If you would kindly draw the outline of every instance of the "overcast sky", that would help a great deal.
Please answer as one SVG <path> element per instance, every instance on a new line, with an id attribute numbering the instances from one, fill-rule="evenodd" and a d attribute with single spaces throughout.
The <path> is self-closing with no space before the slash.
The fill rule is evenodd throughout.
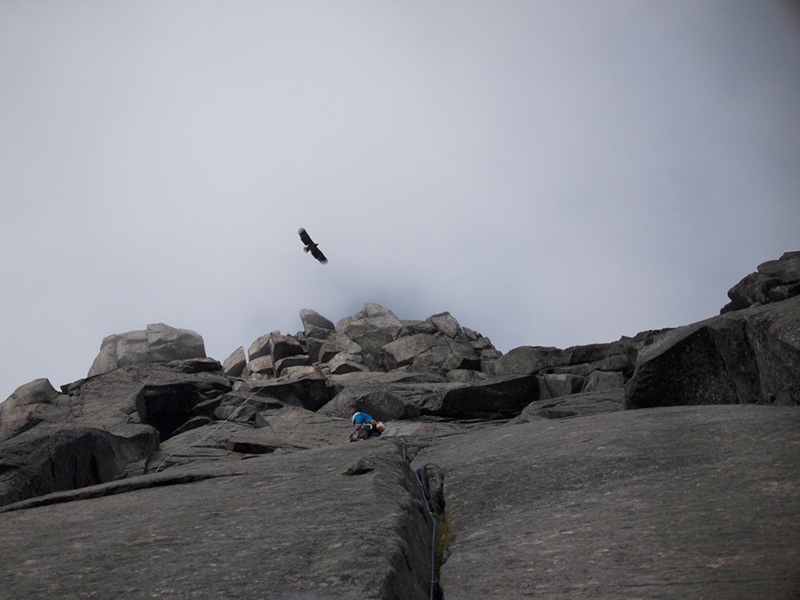
<path id="1" fill-rule="evenodd" d="M 519 345 L 567 346 L 610 341 L 645 330 L 687 324 L 718 314 L 728 289 L 763 262 L 800 248 L 800 20 L 779 2 L 722 0 L 319 1 L 0 1 L 0 282 L 0 400 L 31 379 L 48 377 L 55 387 L 85 377 L 104 337 L 162 322 L 202 334 L 208 355 L 220 360 L 269 331 L 298 332 L 300 308 L 313 308 L 335 322 L 360 310 L 365 302 L 379 302 L 404 319 L 421 319 L 446 310 L 506 352 Z M 325 267 L 303 253 L 296 229 L 304 226 L 331 260 Z"/>

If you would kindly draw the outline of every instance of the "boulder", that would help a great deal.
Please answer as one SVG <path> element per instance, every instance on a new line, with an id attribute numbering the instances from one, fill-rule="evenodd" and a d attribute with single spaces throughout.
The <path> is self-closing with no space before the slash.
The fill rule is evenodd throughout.
<path id="1" fill-rule="evenodd" d="M 68 396 L 59 393 L 52 385 L 48 379 L 40 378 L 18 387 L 0 406 L 0 442 L 25 432 L 43 422 L 57 423 L 64 420 L 69 413 Z"/>
<path id="2" fill-rule="evenodd" d="M 779 259 L 766 262 L 759 265 L 756 272 L 747 276 L 727 292 L 731 301 L 720 310 L 721 314 L 754 306 L 763 305 L 788 299 L 794 296 L 800 295 L 800 251 L 785 252 Z"/>
<path id="3" fill-rule="evenodd" d="M 305 353 L 305 350 L 299 340 L 294 336 L 281 334 L 280 331 L 274 331 L 256 339 L 251 345 L 248 351 L 248 356 L 251 363 L 254 359 L 266 356 L 271 356 L 274 362 L 286 357 Z"/>
<path id="4" fill-rule="evenodd" d="M 304 328 L 304 332 L 306 336 L 314 336 L 320 329 L 324 332 L 332 332 L 336 329 L 334 323 L 317 312 L 311 309 L 304 309 L 306 308 L 300 310 L 300 318 Z"/>
<path id="5" fill-rule="evenodd" d="M 223 361 L 223 370 L 227 376 L 237 378 L 241 376 L 247 363 L 246 356 L 243 347 L 239 346 L 229 357 Z"/>
<path id="6" fill-rule="evenodd" d="M 316 411 L 327 403 L 330 399 L 325 376 L 317 369 L 313 367 L 293 367 L 286 369 L 287 373 L 282 378 L 268 381 L 252 383 L 252 391 L 262 396 L 277 399 L 287 404 L 304 408 L 308 410 Z"/>
<path id="7" fill-rule="evenodd" d="M 261 336 L 252 342 L 247 353 L 249 361 L 265 356 L 271 356 L 271 350 L 270 343 L 272 335 L 280 335 L 280 331 L 275 331 Z"/>
<path id="8" fill-rule="evenodd" d="M 122 367 L 144 364 L 167 362 L 177 360 L 206 357 L 203 339 L 200 335 L 193 331 L 185 329 L 177 329 L 162 323 L 146 325 L 146 329 L 107 336 L 102 342 L 100 351 L 88 373 L 89 378 Z"/>
<path id="9" fill-rule="evenodd" d="M 563 350 L 554 347 L 522 346 L 513 349 L 494 361 L 493 373 L 498 376 L 521 375 L 532 373 L 558 365 L 565 364 Z"/>
<path id="10" fill-rule="evenodd" d="M 323 363 L 329 363 L 337 354 L 344 353 L 351 355 L 361 355 L 362 351 L 361 347 L 345 334 L 339 333 L 334 333 L 322 340 L 316 353 L 316 362 Z"/>
<path id="11" fill-rule="evenodd" d="M 341 319 L 336 325 L 336 331 L 347 336 L 360 346 L 364 355 L 365 363 L 372 370 L 384 370 L 382 351 L 383 346 L 397 339 L 405 330 L 404 325 L 391 310 L 377 304 L 367 303 L 362 311 L 354 315 Z"/>
<path id="12" fill-rule="evenodd" d="M 499 419 L 516 417 L 531 402 L 539 399 L 539 386 L 537 376 L 532 375 L 497 377 L 472 385 L 446 384 L 443 395 L 429 397 L 421 407 L 421 414 L 441 417 L 463 419 Z"/>
<path id="13" fill-rule="evenodd" d="M 437 331 L 450 339 L 468 341 L 468 338 L 457 320 L 448 312 L 443 312 L 429 317 L 428 321 L 433 324 Z"/>
<path id="14" fill-rule="evenodd" d="M 421 333 L 402 337 L 383 346 L 383 350 L 386 355 L 386 365 L 388 370 L 393 370 L 399 367 L 411 364 L 416 357 L 428 351 L 432 348 L 441 345 L 446 345 L 447 342 L 433 335 Z"/>
<path id="15" fill-rule="evenodd" d="M 352 354 L 343 352 L 335 355 L 328 364 L 328 372 L 334 375 L 338 375 L 353 372 L 362 372 L 369 370 L 363 363 L 363 357 L 359 354 Z"/>
<path id="16" fill-rule="evenodd" d="M 348 386 L 318 411 L 320 415 L 332 416 L 349 419 L 355 411 L 366 412 L 378 420 L 385 421 L 417 417 L 420 412 L 418 408 L 402 395 L 402 388 L 374 383 L 362 384 L 364 385 Z"/>
<path id="17" fill-rule="evenodd" d="M 65 422 L 71 425 L 90 426 L 111 430 L 114 426 L 132 423 L 146 423 L 152 425 L 165 440 L 181 425 L 195 414 L 195 408 L 231 390 L 230 380 L 224 375 L 218 362 L 208 359 L 189 359 L 170 363 L 150 364 L 122 368 L 67 386 L 70 412 Z"/>
<path id="18" fill-rule="evenodd" d="M 270 341 L 270 352 L 275 363 L 290 356 L 305 354 L 305 350 L 300 342 L 295 336 L 272 333 Z"/>
<path id="19" fill-rule="evenodd" d="M 255 375 L 261 378 L 269 378 L 275 375 L 274 362 L 271 355 L 267 354 L 258 357 L 248 362 L 243 370 L 242 375 L 245 378 L 249 378 Z"/>
<path id="20" fill-rule="evenodd" d="M 639 353 L 635 372 L 626 389 L 626 404 L 627 408 L 704 404 L 762 403 L 789 405 L 800 404 L 800 380 L 797 375 L 797 366 L 800 362 L 800 295 L 788 300 L 731 312 L 667 332 Z"/>
<path id="21" fill-rule="evenodd" d="M 480 370 L 481 366 L 480 356 L 467 341 L 458 342 L 448 337 L 423 333 L 418 333 L 399 338 L 383 347 L 384 358 L 383 363 L 388 370 L 393 370 L 405 366 L 410 366 L 411 370 L 432 372 L 444 375 L 450 370 L 463 369 Z"/>
<path id="22" fill-rule="evenodd" d="M 309 356 L 305 354 L 293 354 L 295 355 L 290 355 L 275 361 L 274 372 L 276 377 L 280 377 L 283 372 L 290 367 L 305 366 L 311 366 L 311 362 Z"/>

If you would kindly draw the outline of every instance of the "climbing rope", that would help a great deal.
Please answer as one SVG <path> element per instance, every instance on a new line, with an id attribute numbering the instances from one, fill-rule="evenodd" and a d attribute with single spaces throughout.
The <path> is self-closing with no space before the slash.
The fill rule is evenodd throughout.
<path id="1" fill-rule="evenodd" d="M 241 405 L 232 411 L 230 415 L 225 420 L 221 422 L 204 436 L 196 440 L 187 446 L 177 449 L 165 457 L 161 463 L 155 471 L 155 473 L 159 473 L 167 461 L 172 457 L 181 452 L 183 452 L 207 439 L 232 419 L 238 415 L 244 407 L 252 398 L 258 394 L 257 390 L 247 397 Z M 237 379 L 249 386 L 248 390 L 252 390 L 252 385 L 249 381 L 242 379 Z"/>
<path id="2" fill-rule="evenodd" d="M 437 522 L 429 504 L 424 486 L 417 470 L 411 469 L 415 476 L 427 511 L 432 523 L 431 542 L 430 569 L 430 600 L 434 600 L 435 588 L 435 561 L 436 563 L 435 553 L 437 526 Z M 407 456 L 406 451 L 406 442 L 405 438 L 401 438 L 402 446 L 402 455 L 404 460 L 410 465 L 410 461 Z"/>

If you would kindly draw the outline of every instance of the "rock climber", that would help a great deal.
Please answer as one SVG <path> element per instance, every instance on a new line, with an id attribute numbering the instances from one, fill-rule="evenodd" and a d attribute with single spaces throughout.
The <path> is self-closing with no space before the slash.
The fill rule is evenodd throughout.
<path id="1" fill-rule="evenodd" d="M 350 435 L 350 442 L 358 441 L 380 436 L 385 429 L 384 424 L 376 420 L 367 413 L 359 412 L 355 412 L 352 417 L 352 422 L 354 428 Z"/>

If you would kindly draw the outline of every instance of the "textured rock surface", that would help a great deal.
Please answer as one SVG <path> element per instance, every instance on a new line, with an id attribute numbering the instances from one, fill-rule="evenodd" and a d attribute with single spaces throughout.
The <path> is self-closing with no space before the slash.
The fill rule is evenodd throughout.
<path id="1" fill-rule="evenodd" d="M 443 312 L 423 320 L 402 320 L 376 303 L 336 324 L 308 308 L 300 312 L 304 330 L 294 335 L 273 331 L 238 349 L 223 364 L 199 354 L 197 339 L 167 326 L 105 338 L 91 377 L 54 389 L 45 378 L 21 386 L 0 409 L 0 531 L 0 574 L 3 598 L 112 597 L 429 598 L 431 555 L 442 565 L 436 598 L 516 598 L 527 595 L 557 598 L 796 598 L 800 592 L 800 474 L 795 457 L 800 443 L 799 411 L 797 403 L 800 374 L 800 296 L 780 300 L 773 292 L 771 300 L 682 328 L 645 332 L 613 342 L 561 349 L 524 346 L 502 356 L 487 339 Z M 382 439 L 349 444 L 350 417 L 356 409 L 368 412 L 388 425 Z M 440 526 L 432 554 L 430 516 L 406 457 L 413 458 Z M 728 405 L 621 410 L 626 400 L 629 407 L 709 403 Z"/>
<path id="2" fill-rule="evenodd" d="M 634 408 L 675 405 L 757 403 L 792 405 L 800 404 L 800 379 L 797 374 L 800 363 L 800 295 L 788 300 L 736 311 L 667 332 L 640 352 L 634 375 L 627 385 L 627 407 Z"/>
<path id="3" fill-rule="evenodd" d="M 147 325 L 146 329 L 108 336 L 102 342 L 100 351 L 89 371 L 88 377 L 92 377 L 121 367 L 186 359 L 206 357 L 202 336 L 190 330 L 174 328 L 162 323 Z"/>
<path id="4" fill-rule="evenodd" d="M 374 442 L 308 451 L 275 458 L 269 456 L 236 463 L 236 469 L 224 465 L 144 477 L 93 489 L 98 498 L 84 490 L 50 498 L 61 503 L 83 496 L 87 499 L 0 513 L 3 543 L 0 547 L 0 575 L 5 599 L 104 597 L 223 598 L 427 598 L 428 583 L 427 553 L 412 548 L 429 537 L 429 527 L 416 480 L 394 443 Z"/>
<path id="5" fill-rule="evenodd" d="M 728 295 L 731 301 L 721 309 L 722 313 L 739 310 L 753 306 L 782 301 L 800 294 L 800 252 L 785 252 L 779 259 L 766 262 L 759 265 L 756 272 L 747 276 L 729 290 Z"/>
<path id="6" fill-rule="evenodd" d="M 800 411 L 791 407 L 734 407 L 717 406 L 616 412 L 587 417 L 492 428 L 429 440 L 413 461 L 416 467 L 435 462 L 443 471 L 447 521 L 441 525 L 449 532 L 448 556 L 440 575 L 444 598 L 670 598 L 796 598 L 800 593 L 800 472 L 797 468 L 797 449 L 800 444 Z"/>

